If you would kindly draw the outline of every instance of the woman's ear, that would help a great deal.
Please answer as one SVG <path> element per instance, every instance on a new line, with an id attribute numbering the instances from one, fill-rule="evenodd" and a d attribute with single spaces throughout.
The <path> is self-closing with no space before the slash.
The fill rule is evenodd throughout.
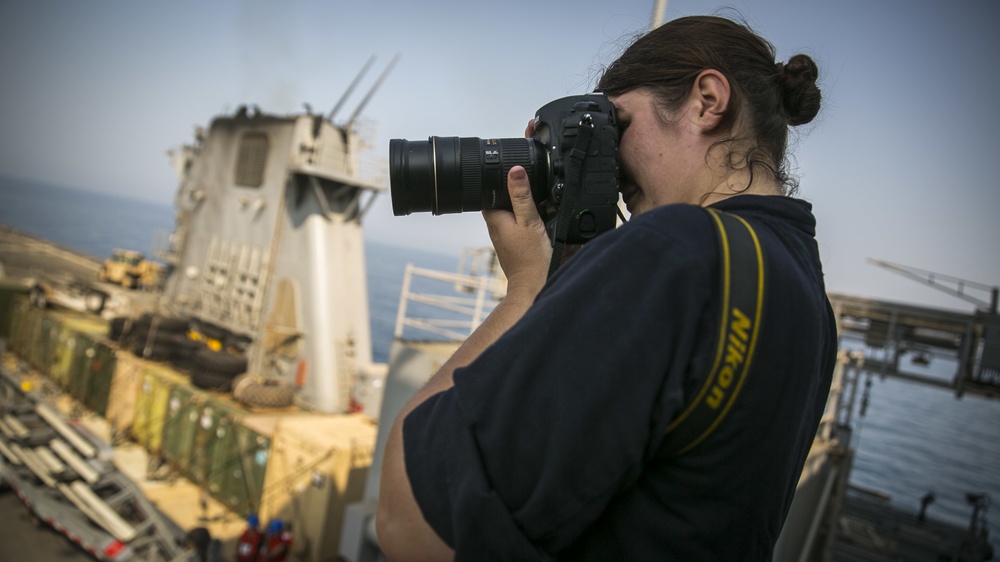
<path id="1" fill-rule="evenodd" d="M 689 101 L 692 102 L 693 116 L 703 133 L 709 133 L 715 130 L 725 118 L 725 114 L 731 101 L 731 91 L 728 79 L 720 71 L 713 69 L 707 69 L 700 72 L 695 79 L 690 95 Z"/>

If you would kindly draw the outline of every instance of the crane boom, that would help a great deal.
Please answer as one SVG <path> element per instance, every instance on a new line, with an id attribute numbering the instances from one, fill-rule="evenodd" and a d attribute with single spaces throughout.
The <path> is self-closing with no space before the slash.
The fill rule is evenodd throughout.
<path id="1" fill-rule="evenodd" d="M 909 266 L 868 258 L 868 262 L 887 269 L 976 305 L 980 309 L 996 314 L 998 309 L 998 294 L 1000 287 L 992 286 Z M 967 289 L 979 290 L 988 292 L 991 300 L 987 301 L 965 293 Z"/>

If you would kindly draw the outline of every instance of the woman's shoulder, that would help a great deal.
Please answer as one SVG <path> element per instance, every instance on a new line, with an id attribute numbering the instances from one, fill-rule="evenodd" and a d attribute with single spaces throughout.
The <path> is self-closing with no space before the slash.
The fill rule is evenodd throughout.
<path id="1" fill-rule="evenodd" d="M 661 292 L 657 287 L 671 286 L 679 289 L 669 292 L 690 299 L 704 287 L 713 286 L 711 280 L 716 278 L 718 265 L 718 243 L 712 218 L 705 209 L 692 205 L 669 205 L 645 212 L 615 230 L 602 234 L 586 244 L 558 270 L 550 281 L 550 290 L 569 293 L 578 285 L 588 292 L 593 290 L 595 278 L 601 280 L 602 291 L 606 294 L 614 293 L 613 287 L 620 287 L 622 292 L 630 292 L 633 296 L 644 291 Z"/>
<path id="2" fill-rule="evenodd" d="M 580 252 L 581 257 L 585 256 L 590 267 L 636 267 L 636 261 L 644 268 L 661 267 L 689 267 L 693 260 L 707 264 L 713 261 L 717 247 L 716 236 L 711 218 L 706 210 L 694 205 L 675 204 L 659 207 L 632 218 L 626 224 L 587 243 Z"/>
<path id="3" fill-rule="evenodd" d="M 682 220 L 691 220 L 708 219 L 705 208 L 697 205 L 684 203 L 675 203 L 673 204 L 661 205 L 633 218 L 632 222 L 636 221 L 641 222 L 659 220 L 665 217 L 671 217 Z"/>
<path id="4" fill-rule="evenodd" d="M 704 208 L 689 204 L 672 204 L 655 208 L 631 219 L 619 229 L 623 236 L 646 237 L 651 235 L 671 243 L 683 242 L 686 244 L 699 243 L 709 239 L 713 232 L 712 219 Z"/>

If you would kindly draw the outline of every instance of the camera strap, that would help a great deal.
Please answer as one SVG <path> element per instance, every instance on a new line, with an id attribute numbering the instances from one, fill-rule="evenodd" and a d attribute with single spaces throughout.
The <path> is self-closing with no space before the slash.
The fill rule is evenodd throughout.
<path id="1" fill-rule="evenodd" d="M 660 450 L 662 456 L 675 456 L 687 452 L 712 434 L 731 409 L 742 388 L 750 368 L 758 337 L 765 292 L 765 264 L 760 242 L 751 226 L 741 217 L 706 207 L 717 228 L 721 259 L 721 317 L 715 355 L 709 373 L 694 399 L 666 429 L 666 436 Z"/>
<path id="2" fill-rule="evenodd" d="M 561 263 L 573 218 L 572 214 L 576 207 L 575 202 L 581 187 L 584 161 L 594 128 L 593 120 L 591 114 L 585 114 L 581 120 L 577 128 L 576 140 L 573 148 L 569 153 L 566 168 L 566 181 L 562 191 L 552 245 L 553 250 L 548 273 L 548 277 L 552 276 Z"/>

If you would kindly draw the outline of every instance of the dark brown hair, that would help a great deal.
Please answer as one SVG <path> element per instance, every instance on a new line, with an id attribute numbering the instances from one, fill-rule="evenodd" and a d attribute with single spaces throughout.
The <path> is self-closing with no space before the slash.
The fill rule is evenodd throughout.
<path id="1" fill-rule="evenodd" d="M 742 134 L 753 140 L 745 155 L 729 154 L 732 166 L 747 166 L 752 174 L 758 166 L 771 172 L 788 193 L 793 193 L 798 186 L 787 174 L 786 155 L 788 127 L 809 123 L 819 112 L 821 96 L 817 83 L 818 67 L 808 55 L 794 55 L 787 64 L 775 63 L 775 48 L 746 25 L 726 18 L 711 16 L 693 16 L 672 20 L 637 39 L 623 54 L 606 69 L 596 89 L 609 95 L 619 95 L 643 86 L 652 89 L 665 110 L 675 110 L 687 96 L 698 74 L 705 69 L 719 70 L 730 82 L 732 98 L 722 122 L 723 130 L 734 136 Z M 734 131 L 734 125 L 742 121 L 747 124 L 747 131 Z"/>

